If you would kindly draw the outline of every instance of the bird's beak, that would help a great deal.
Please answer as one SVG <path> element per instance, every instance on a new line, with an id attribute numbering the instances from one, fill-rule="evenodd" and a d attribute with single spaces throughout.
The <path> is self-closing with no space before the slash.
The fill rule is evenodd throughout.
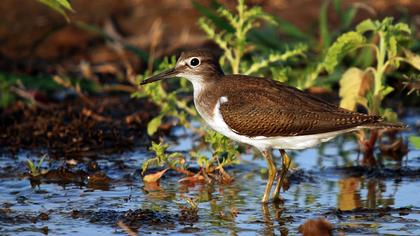
<path id="1" fill-rule="evenodd" d="M 140 83 L 142 85 L 154 82 L 159 80 L 171 78 L 176 77 L 180 73 L 174 68 L 167 70 L 161 73 L 151 77 L 145 80 Z"/>

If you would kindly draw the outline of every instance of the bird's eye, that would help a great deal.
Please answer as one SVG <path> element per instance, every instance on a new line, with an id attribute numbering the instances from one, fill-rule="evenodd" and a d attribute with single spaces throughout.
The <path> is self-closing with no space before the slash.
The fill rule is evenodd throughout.
<path id="1" fill-rule="evenodd" d="M 197 58 L 196 57 L 192 58 L 189 62 L 189 65 L 194 68 L 200 65 L 200 60 Z"/>

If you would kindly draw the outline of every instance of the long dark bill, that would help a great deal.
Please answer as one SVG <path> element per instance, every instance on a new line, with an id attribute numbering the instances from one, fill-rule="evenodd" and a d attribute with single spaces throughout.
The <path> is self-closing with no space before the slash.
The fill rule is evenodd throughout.
<path id="1" fill-rule="evenodd" d="M 178 72 L 175 68 L 174 68 L 167 70 L 161 73 L 151 77 L 145 80 L 140 83 L 142 85 L 164 79 L 172 78 L 177 76 Z"/>

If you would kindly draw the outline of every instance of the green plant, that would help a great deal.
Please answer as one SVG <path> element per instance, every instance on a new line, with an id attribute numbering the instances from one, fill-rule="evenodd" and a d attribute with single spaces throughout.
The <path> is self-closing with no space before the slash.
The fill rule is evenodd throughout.
<path id="1" fill-rule="evenodd" d="M 67 13 L 68 12 L 72 12 L 74 11 L 71 5 L 68 0 L 38 0 L 38 1 L 54 10 L 64 16 L 67 21 L 69 21 L 69 19 Z"/>
<path id="2" fill-rule="evenodd" d="M 407 24 L 403 23 L 393 24 L 393 18 L 386 18 L 381 21 L 366 20 L 357 25 L 356 30 L 345 33 L 338 38 L 327 51 L 323 64 L 324 68 L 329 72 L 332 73 L 340 61 L 343 57 L 357 49 L 367 47 L 373 49 L 376 59 L 376 65 L 363 69 L 355 67 L 349 69 L 344 73 L 340 82 L 340 89 L 339 94 L 342 99 L 340 105 L 345 108 L 353 110 L 357 104 L 363 105 L 372 114 L 381 115 L 392 121 L 396 121 L 396 115 L 390 108 L 382 109 L 381 104 L 383 99 L 395 89 L 385 83 L 385 75 L 391 71 L 396 69 L 400 66 L 400 62 L 414 63 L 409 58 L 401 53 L 405 50 L 404 45 L 408 42 L 411 31 Z M 369 42 L 366 36 L 368 34 L 372 35 L 374 40 Z"/>
<path id="3" fill-rule="evenodd" d="M 158 143 L 152 142 L 152 146 L 150 147 L 150 151 L 152 151 L 155 155 L 153 158 L 149 159 L 142 164 L 142 174 L 146 174 L 145 173 L 149 166 L 153 165 L 156 166 L 165 166 L 171 169 L 173 169 L 186 174 L 189 175 L 189 172 L 185 169 L 187 168 L 185 158 L 181 153 L 175 152 L 167 154 L 167 150 L 169 146 L 168 144 L 164 144 L 162 140 L 160 143 Z"/>
<path id="4" fill-rule="evenodd" d="M 259 7 L 247 7 L 244 0 L 238 0 L 236 10 L 236 14 L 230 11 L 226 8 L 220 5 L 215 14 L 206 13 L 207 16 L 199 18 L 199 27 L 207 34 L 208 38 L 215 42 L 223 51 L 223 55 L 221 58 L 221 65 L 234 74 L 256 74 L 264 69 L 268 69 L 274 63 L 283 62 L 297 55 L 302 55 L 308 48 L 303 45 L 299 45 L 294 49 L 281 53 L 278 51 L 268 50 L 258 46 L 249 39 L 250 31 L 260 26 L 261 21 L 272 24 L 277 24 L 272 16 L 266 13 Z M 252 61 L 248 61 L 243 59 L 245 55 L 251 55 L 256 54 Z"/>
<path id="5" fill-rule="evenodd" d="M 11 84 L 7 79 L 3 79 L 1 74 L 0 76 L 0 108 L 6 107 L 10 104 L 15 100 L 15 96 L 10 92 Z"/>
<path id="6" fill-rule="evenodd" d="M 189 92 L 191 89 L 187 85 L 187 81 L 181 80 L 178 84 L 176 89 L 169 92 L 163 88 L 161 83 L 152 83 L 142 86 L 138 85 L 140 90 L 132 94 L 132 97 L 139 98 L 143 97 L 147 97 L 160 107 L 160 114 L 152 119 L 148 124 L 147 131 L 149 135 L 153 135 L 158 129 L 161 124 L 164 117 L 172 117 L 177 119 L 179 124 L 189 127 L 190 125 L 187 119 L 187 115 L 196 116 L 196 111 L 188 105 L 187 101 L 179 97 L 179 93 Z M 165 58 L 158 68 L 158 70 L 154 73 L 168 69 L 174 66 L 176 62 L 176 58 L 172 57 L 171 59 Z M 146 71 L 146 74 L 138 76 L 136 80 L 138 84 L 150 75 Z"/>
<path id="7" fill-rule="evenodd" d="M 51 78 L 51 76 L 47 75 L 27 76 L 29 75 L 17 75 L 8 73 L 0 72 L 0 108 L 6 107 L 16 101 L 19 97 L 28 98 L 38 91 L 47 92 L 60 88 Z M 25 96 L 18 96 L 16 90 L 21 90 L 28 94 Z"/>
<path id="8" fill-rule="evenodd" d="M 46 174 L 49 171 L 41 168 L 45 158 L 47 157 L 47 155 L 43 155 L 40 160 L 39 160 L 37 165 L 35 165 L 32 161 L 28 159 L 27 161 L 27 165 L 29 170 L 29 173 L 31 177 L 36 177 L 40 175 Z"/>
<path id="9" fill-rule="evenodd" d="M 211 173 L 217 170 L 222 174 L 222 177 L 226 177 L 226 179 L 231 179 L 224 171 L 224 167 L 240 163 L 237 157 L 239 155 L 238 146 L 233 144 L 228 138 L 212 130 L 208 129 L 205 136 L 205 142 L 210 145 L 210 150 L 212 154 L 210 158 L 206 156 L 199 152 L 192 152 L 191 155 L 196 159 L 198 164 L 202 169 L 206 173 Z"/>

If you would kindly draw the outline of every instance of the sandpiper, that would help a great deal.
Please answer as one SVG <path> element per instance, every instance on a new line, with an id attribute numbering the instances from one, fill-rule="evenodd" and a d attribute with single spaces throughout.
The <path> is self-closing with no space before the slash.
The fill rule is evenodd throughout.
<path id="1" fill-rule="evenodd" d="M 283 159 L 282 170 L 274 191 L 273 200 L 280 200 L 279 193 L 284 176 L 290 164 L 289 158 L 283 149 L 305 149 L 327 141 L 341 134 L 365 128 L 404 128 L 404 124 L 383 122 L 380 116 L 373 116 L 355 112 L 341 108 L 326 102 L 308 93 L 267 78 L 239 75 L 225 75 L 218 61 L 211 51 L 203 49 L 197 49 L 182 53 L 174 68 L 168 70 L 144 80 L 141 84 L 145 84 L 164 79 L 176 77 L 182 77 L 188 79 L 193 85 L 194 104 L 199 114 L 211 128 L 233 140 L 254 146 L 261 151 L 268 164 L 268 180 L 262 200 L 263 203 L 267 203 L 277 171 L 275 163 L 272 157 L 272 149 L 279 149 Z"/>

